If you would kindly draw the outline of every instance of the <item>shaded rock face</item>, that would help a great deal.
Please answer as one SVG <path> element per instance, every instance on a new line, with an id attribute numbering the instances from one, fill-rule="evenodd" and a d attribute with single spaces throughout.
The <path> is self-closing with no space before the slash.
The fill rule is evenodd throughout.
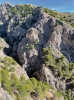
<path id="1" fill-rule="evenodd" d="M 39 72 L 41 73 L 36 72 L 36 75 L 39 80 L 48 82 L 51 86 L 52 86 L 57 90 L 65 91 L 66 89 L 66 84 L 64 80 L 62 82 L 60 79 L 56 78 L 55 77 L 52 71 L 48 68 L 44 66 L 43 66 Z"/>
<path id="2" fill-rule="evenodd" d="M 9 18 L 8 12 L 7 11 L 8 9 L 13 7 L 13 5 L 9 3 L 5 3 L 1 5 L 0 6 L 0 33 L 2 36 L 2 37 L 6 36 L 7 29 L 7 25 Z"/>
<path id="3" fill-rule="evenodd" d="M 33 28 L 31 28 L 27 31 L 26 32 L 26 37 L 22 39 L 22 40 L 18 45 L 18 49 L 17 50 L 18 56 L 20 60 L 21 63 L 27 65 L 25 66 L 29 66 L 29 64 L 33 64 L 37 58 L 38 54 L 38 52 L 37 47 L 34 46 L 38 45 L 34 43 L 37 41 L 37 44 L 39 42 L 38 33 L 37 29 Z M 22 56 L 21 57 L 21 55 L 22 55 Z"/>
<path id="4" fill-rule="evenodd" d="M 74 33 L 73 31 L 74 31 L 70 26 L 66 25 L 65 24 L 64 22 L 62 26 L 60 25 L 57 27 L 55 27 L 51 35 L 50 36 L 49 41 L 50 39 L 51 47 L 52 47 L 56 48 L 64 54 L 68 60 L 74 62 L 73 60 L 73 56 L 70 56 L 74 54 L 73 47 L 74 49 L 73 38 L 71 40 L 71 38 Z"/>
<path id="5" fill-rule="evenodd" d="M 52 53 L 56 58 L 60 58 L 62 56 L 62 52 L 64 54 L 67 59 L 65 59 L 65 65 L 69 64 L 68 63 L 68 61 L 70 61 L 74 62 L 74 43 L 73 39 L 74 31 L 72 27 L 68 25 L 64 22 L 62 22 L 58 19 L 50 17 L 49 19 L 48 15 L 43 12 L 42 14 L 42 10 L 41 9 L 41 13 L 39 12 L 38 14 L 41 14 L 42 17 L 38 17 L 40 16 L 38 15 L 37 19 L 35 14 L 35 16 L 33 16 L 37 22 L 32 25 L 32 28 L 28 29 L 26 33 L 26 37 L 22 39 L 23 40 L 19 43 L 18 48 L 18 56 L 21 62 L 24 63 L 24 67 L 26 64 L 26 68 L 27 66 L 31 66 L 32 68 L 28 67 L 28 71 L 29 69 L 30 68 L 30 71 L 34 69 L 34 67 L 39 68 L 39 64 L 37 67 L 36 63 L 38 64 L 39 62 L 38 57 L 42 56 L 41 53 L 42 48 L 47 47 L 47 48 L 51 47 L 52 49 Z M 66 84 L 65 80 L 63 80 L 63 81 L 57 78 L 56 79 L 54 74 L 53 76 L 53 74 L 50 70 L 45 67 L 43 68 L 45 69 L 40 70 L 40 71 L 44 72 L 40 74 L 40 77 L 39 75 L 35 73 L 37 75 L 35 76 L 38 80 L 39 79 L 43 81 L 47 81 L 50 84 L 55 88 L 58 90 L 62 90 L 65 91 L 67 87 Z M 35 43 L 34 46 L 35 52 L 32 48 L 32 51 L 31 48 L 25 49 L 23 49 L 24 46 L 25 48 L 24 44 L 29 44 L 33 43 L 37 38 L 38 42 L 35 46 Z M 30 56 L 31 52 L 32 54 L 31 59 Z M 23 55 L 21 54 L 26 55 L 22 57 L 21 55 Z M 55 24 L 58 23 L 58 25 Z M 22 46 L 19 45 L 21 44 Z M 21 46 L 22 48 L 20 48 Z M 22 58 L 22 62 L 21 60 Z M 21 53 L 22 51 L 22 54 Z"/>
<path id="6" fill-rule="evenodd" d="M 7 9 L 12 7 L 14 6 L 8 3 L 6 3 L 0 6 L 0 18 L 2 21 L 3 25 L 1 25 L 1 29 L 0 31 L 4 32 L 6 31 L 7 33 L 7 35 L 11 41 L 13 45 L 13 47 L 18 56 L 19 59 L 23 59 L 23 55 L 19 56 L 21 54 L 23 54 L 19 52 L 24 52 L 25 55 L 25 51 L 20 49 L 20 45 L 21 43 L 23 49 L 24 43 L 22 42 L 25 42 L 25 44 L 29 44 L 31 42 L 35 47 L 34 50 L 35 48 L 37 52 L 40 53 L 39 51 L 44 47 L 50 47 L 55 48 L 59 51 L 63 53 L 69 61 L 73 61 L 74 62 L 73 56 L 71 55 L 74 55 L 74 51 L 72 50 L 74 50 L 73 46 L 74 48 L 74 43 L 73 39 L 74 35 L 74 31 L 71 26 L 67 25 L 66 23 L 61 21 L 58 19 L 52 17 L 45 13 L 43 8 L 42 7 L 38 7 L 35 9 L 34 10 L 32 15 L 29 19 L 25 21 L 25 25 L 27 29 L 25 29 L 19 26 L 20 25 L 15 26 L 14 22 L 19 22 L 19 20 L 18 16 L 15 16 L 8 21 L 8 17 L 6 17 L 6 19 L 3 18 L 5 17 L 5 13 L 7 13 Z M 18 45 L 15 44 L 14 41 L 15 43 L 14 37 L 18 38 L 18 43 L 19 41 Z M 37 45 L 35 45 L 34 44 L 35 39 L 36 40 L 38 41 Z M 20 62 L 22 62 L 21 63 L 26 61 L 20 60 Z M 6 24 L 7 22 L 7 27 L 6 26 L 5 22 Z M 8 16 L 8 14 L 6 14 L 6 16 Z M 56 24 L 57 22 L 58 24 L 58 25 Z M 4 28 L 5 26 L 6 28 Z M 8 31 L 7 29 L 8 27 Z M 2 30 L 3 28 L 3 31 Z"/>
<path id="7" fill-rule="evenodd" d="M 23 38 L 22 39 L 18 45 L 18 47 L 17 51 L 18 57 L 20 61 L 23 65 L 24 68 L 27 68 L 28 73 L 33 74 L 35 74 L 35 77 L 40 80 L 42 80 L 42 78 L 44 78 L 43 81 L 46 81 L 53 86 L 58 90 L 63 90 L 64 92 L 66 88 L 66 84 L 64 80 L 62 81 L 59 80 L 61 79 L 55 78 L 55 74 L 54 76 L 53 73 L 52 74 L 49 68 L 48 70 L 45 66 L 44 69 L 40 70 L 40 71 L 44 72 L 40 74 L 40 75 L 39 77 L 37 73 L 34 73 L 34 70 L 39 68 L 40 65 L 38 65 L 39 62 L 38 57 L 39 59 L 42 55 L 42 48 L 46 47 L 47 48 L 51 47 L 52 49 L 52 53 L 55 58 L 60 58 L 62 56 L 62 52 L 64 54 L 67 59 L 66 58 L 64 62 L 66 66 L 67 64 L 68 66 L 68 61 L 70 61 L 74 62 L 73 56 L 72 55 L 74 54 L 74 50 L 73 46 L 74 48 L 73 37 L 74 31 L 72 27 L 68 25 L 64 22 L 63 22 L 58 19 L 52 17 L 48 17 L 48 15 L 44 12 L 42 8 L 36 8 L 34 11 L 35 16 L 34 14 L 29 20 L 29 23 L 28 21 L 26 22 L 27 28 L 29 28 L 26 32 L 26 36 Z M 36 22 L 31 25 L 33 26 L 30 26 L 30 22 L 32 21 L 33 18 Z M 37 42 L 35 45 L 35 41 L 37 40 Z M 33 48 L 31 48 L 31 45 L 33 45 Z M 58 25 L 56 24 L 57 22 L 58 24 Z M 32 76 L 31 74 L 30 76 Z"/>
<path id="8" fill-rule="evenodd" d="M 35 41 L 37 38 L 38 42 L 38 43 L 35 47 L 35 48 L 37 47 L 36 51 L 37 49 L 38 53 L 42 48 L 46 46 L 49 47 L 55 48 L 59 51 L 63 53 L 69 61 L 73 61 L 73 56 L 71 55 L 74 55 L 74 50 L 73 52 L 74 48 L 73 50 L 74 45 L 73 40 L 73 33 L 74 35 L 73 31 L 74 31 L 69 25 L 66 25 L 66 23 L 60 21 L 60 20 L 53 18 L 48 18 L 48 15 L 43 12 L 42 8 L 39 9 L 38 7 L 34 12 L 35 15 L 33 16 L 31 20 L 34 19 L 37 21 L 32 27 L 35 27 L 30 29 L 26 32 L 26 37 L 23 41 L 22 39 L 23 42 L 20 42 L 18 46 L 18 50 L 20 47 L 19 47 L 25 40 L 26 42 L 25 44 L 29 43 L 28 44 L 30 43 L 26 41 L 30 41 L 31 43 Z M 58 27 L 57 25 L 56 27 L 56 23 L 59 23 Z M 20 48 L 21 51 L 21 53 L 23 49 L 21 50 Z M 22 49 L 23 47 L 23 46 L 22 44 Z M 19 51 L 18 54 L 19 56 Z"/>

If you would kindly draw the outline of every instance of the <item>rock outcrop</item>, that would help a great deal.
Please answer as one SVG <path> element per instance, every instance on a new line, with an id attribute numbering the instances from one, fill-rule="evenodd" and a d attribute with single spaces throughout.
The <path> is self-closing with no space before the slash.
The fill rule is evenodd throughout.
<path id="1" fill-rule="evenodd" d="M 59 59 L 63 56 L 64 56 L 64 60 L 62 66 L 68 66 L 69 64 L 69 62 L 74 62 L 74 28 L 73 28 L 68 24 L 55 17 L 53 17 L 45 12 L 43 7 L 38 7 L 31 5 L 29 6 L 32 7 L 33 7 L 33 12 L 28 14 L 29 15 L 21 15 L 24 17 L 20 17 L 20 16 L 16 10 L 16 16 L 14 11 L 11 12 L 9 12 L 8 8 L 13 8 L 14 6 L 8 3 L 6 3 L 0 6 L 0 29 L 1 35 L 2 37 L 5 32 L 5 38 L 9 44 L 10 50 L 11 50 L 10 55 L 14 57 L 15 59 L 17 58 L 18 63 L 24 68 L 22 69 L 16 66 L 16 76 L 18 73 L 18 78 L 22 72 L 24 76 L 26 76 L 26 79 L 28 79 L 28 77 L 27 74 L 34 77 L 38 77 L 39 80 L 48 82 L 51 85 L 58 91 L 61 90 L 66 91 L 67 87 L 67 84 L 66 79 L 62 78 L 59 77 L 59 73 L 54 67 L 54 71 L 48 66 L 44 64 L 43 60 L 44 59 L 45 59 L 42 51 L 44 47 L 45 48 L 47 49 L 52 48 L 51 54 L 55 60 Z M 5 45 L 2 39 L 0 40 L 0 44 L 5 47 L 6 43 Z M 18 5 L 14 7 L 16 8 L 14 9 L 18 8 L 19 5 Z M 36 74 L 37 72 L 38 71 L 41 73 Z M 74 73 L 72 70 L 72 74 L 74 75 Z M 14 99 L 9 99 L 7 98 L 8 100 L 12 100 Z M 50 66 L 52 67 L 54 65 Z M 27 73 L 26 75 L 26 72 L 27 70 Z M 30 75 L 31 73 L 33 75 Z M 45 65 L 44 67 L 43 64 Z M 13 14 L 11 13 L 13 12 Z M 8 47 L 7 45 L 6 47 Z M 63 100 L 63 98 L 61 99 Z M 59 100 L 58 98 L 57 100 Z M 23 11 L 22 12 L 23 14 Z M 47 68 L 48 67 L 50 68 Z M 6 100 L 6 97 L 5 99 Z"/>
<path id="2" fill-rule="evenodd" d="M 2 88 L 0 86 L 0 100 L 15 100 L 10 96 L 12 95 L 8 95 L 10 94 Z"/>

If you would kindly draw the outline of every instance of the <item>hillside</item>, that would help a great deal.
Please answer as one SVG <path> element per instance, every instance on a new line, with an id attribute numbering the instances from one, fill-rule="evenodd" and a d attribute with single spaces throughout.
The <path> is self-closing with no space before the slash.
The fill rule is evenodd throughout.
<path id="1" fill-rule="evenodd" d="M 74 14 L 72 13 L 64 13 L 56 11 L 53 11 L 47 8 L 40 7 L 30 4 L 25 5 L 21 4 L 13 5 L 9 3 L 5 3 L 1 5 L 0 6 L 0 100 L 74 100 L 74 27 Z"/>

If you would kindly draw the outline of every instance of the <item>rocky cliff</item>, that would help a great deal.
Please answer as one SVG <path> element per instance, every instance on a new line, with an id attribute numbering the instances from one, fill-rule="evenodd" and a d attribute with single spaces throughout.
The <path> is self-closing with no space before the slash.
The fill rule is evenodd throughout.
<path id="1" fill-rule="evenodd" d="M 28 75 L 30 78 L 34 77 L 39 81 L 46 82 L 54 88 L 55 90 L 52 91 L 60 91 L 61 95 L 62 93 L 62 99 L 60 99 L 58 95 L 57 97 L 53 96 L 50 99 L 57 100 L 73 100 L 74 98 L 74 76 L 73 78 L 74 72 L 74 32 L 74 28 L 66 22 L 59 19 L 56 15 L 55 11 L 47 10 L 45 9 L 47 8 L 32 6 L 34 5 L 18 5 L 14 6 L 8 3 L 4 3 L 4 4 L 0 6 L 0 32 L 1 38 L 4 38 L 8 44 L 10 46 L 8 47 L 2 47 L 4 43 L 2 42 L 1 45 L 2 43 L 1 47 L 5 54 L 14 58 L 20 65 L 17 65 L 15 69 L 16 69 L 15 73 L 18 78 L 20 77 L 21 73 L 23 74 L 26 79 L 28 79 Z M 35 89 L 32 93 L 33 99 L 36 100 L 40 100 L 37 97 Z M 68 96 L 68 94 L 70 91 L 70 96 Z M 53 95 L 54 95 L 54 92 L 52 92 Z M 48 99 L 44 99 L 44 100 L 48 100 Z M 4 40 L 1 40 L 0 42 L 2 41 Z M 1 55 L 0 53 L 1 57 L 3 54 Z M 49 93 L 50 95 L 51 93 L 51 92 Z M 21 69 L 20 67 L 21 65 Z"/>

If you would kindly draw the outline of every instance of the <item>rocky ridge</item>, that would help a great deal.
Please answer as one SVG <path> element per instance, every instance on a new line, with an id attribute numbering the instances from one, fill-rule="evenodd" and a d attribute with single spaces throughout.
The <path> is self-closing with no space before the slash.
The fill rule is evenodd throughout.
<path id="1" fill-rule="evenodd" d="M 20 12 L 16 12 L 16 15 L 14 11 L 14 10 L 11 10 L 14 6 L 8 3 L 1 5 L 0 8 L 0 18 L 1 22 L 0 26 L 1 28 L 0 33 L 1 31 L 1 37 L 3 37 L 5 33 L 5 38 L 9 45 L 9 49 L 7 50 L 7 54 L 8 54 L 17 60 L 19 64 L 23 67 L 24 71 L 26 70 L 25 74 L 26 76 L 26 71 L 29 76 L 30 77 L 34 77 L 38 79 L 39 80 L 48 82 L 48 83 L 56 89 L 56 91 L 65 91 L 70 89 L 71 88 L 72 93 L 72 97 L 74 97 L 74 87 L 73 82 L 66 82 L 71 80 L 69 79 L 71 78 L 65 78 L 65 74 L 62 76 L 59 75 L 58 67 L 57 69 L 55 66 L 55 61 L 57 62 L 56 66 L 62 66 L 62 70 L 63 69 L 65 70 L 63 67 L 68 66 L 72 66 L 68 64 L 70 63 L 68 62 L 74 62 L 74 38 L 73 40 L 74 32 L 74 28 L 65 22 L 61 21 L 61 20 L 46 13 L 43 7 L 39 7 L 33 8 L 35 7 L 30 6 L 32 11 L 28 14 L 26 15 L 22 15 L 22 20 L 21 17 Z M 44 59 L 45 60 L 47 55 L 46 54 L 51 54 L 50 57 L 47 58 L 49 64 L 44 63 Z M 74 75 L 74 68 L 70 71 L 72 72 L 70 77 Z M 18 9 L 20 5 L 16 5 L 15 7 L 15 11 L 16 11 L 17 7 Z M 61 62 L 59 63 L 57 63 L 59 60 L 59 58 Z M 52 49 L 49 53 L 49 48 Z M 22 13 L 27 11 L 24 10 Z M 24 6 L 22 5 L 21 9 Z M 17 72 L 18 71 L 17 69 L 19 68 L 16 68 Z M 29 7 L 29 5 L 26 6 Z M 19 72 L 23 73 L 20 71 L 19 71 Z M 64 98 L 61 99 L 64 100 Z M 45 51 L 42 50 L 44 49 Z M 52 59 L 49 58 L 51 57 Z M 10 51 L 10 55 L 9 53 Z M 62 61 L 62 65 L 61 63 Z"/>

